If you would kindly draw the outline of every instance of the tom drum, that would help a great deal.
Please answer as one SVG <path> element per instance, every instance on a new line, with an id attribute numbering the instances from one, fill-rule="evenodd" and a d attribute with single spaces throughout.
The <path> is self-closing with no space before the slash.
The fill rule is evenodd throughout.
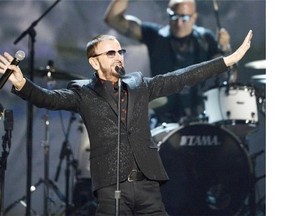
<path id="1" fill-rule="evenodd" d="M 228 129 L 232 131 L 239 136 L 246 135 L 255 129 L 257 125 L 258 121 L 257 101 L 254 88 L 253 87 L 233 84 L 234 85 L 226 85 L 214 88 L 204 92 L 204 96 L 205 114 L 208 119 L 208 123 L 218 124 L 223 125 Z"/>

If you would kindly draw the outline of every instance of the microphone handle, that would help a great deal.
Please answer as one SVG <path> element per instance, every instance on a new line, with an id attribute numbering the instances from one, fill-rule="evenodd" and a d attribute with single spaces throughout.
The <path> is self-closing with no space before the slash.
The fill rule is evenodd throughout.
<path id="1" fill-rule="evenodd" d="M 7 69 L 0 79 L 0 89 L 2 89 L 2 88 L 9 78 L 10 76 L 13 72 L 12 70 L 8 69 Z M 11 65 L 16 65 L 16 66 L 18 65 L 20 61 L 16 58 L 15 57 L 11 63 Z"/>

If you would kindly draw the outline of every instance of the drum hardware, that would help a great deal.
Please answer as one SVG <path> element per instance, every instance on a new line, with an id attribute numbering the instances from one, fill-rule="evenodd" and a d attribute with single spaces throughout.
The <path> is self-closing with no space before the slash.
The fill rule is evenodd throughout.
<path id="1" fill-rule="evenodd" d="M 246 150 L 239 139 L 227 129 L 206 123 L 194 123 L 187 126 L 180 126 L 174 123 L 161 125 L 151 131 L 153 139 L 159 146 L 159 152 L 170 179 L 166 184 L 162 185 L 161 189 L 163 200 L 168 212 L 172 215 L 233 215 L 240 211 L 244 205 L 249 193 L 251 180 L 251 163 Z M 186 140 L 186 145 L 183 145 L 183 140 Z"/>
<path id="2" fill-rule="evenodd" d="M 49 189 L 52 185 L 53 190 L 60 191 L 54 183 L 50 180 L 49 175 L 49 157 L 50 152 L 49 135 L 50 130 L 49 129 L 50 124 L 49 119 L 49 112 L 46 108 L 46 113 L 43 118 L 45 127 L 44 138 L 42 142 L 44 157 L 44 177 L 43 181 L 44 185 L 43 200 L 43 207 L 44 215 L 50 215 L 51 213 L 50 205 L 51 199 L 49 196 Z M 53 89 L 56 83 L 52 78 L 53 77 L 47 77 L 47 88 L 49 89 Z M 52 63 L 48 60 L 48 64 L 47 68 L 49 68 L 49 70 L 52 70 Z M 62 194 L 61 196 L 61 200 L 63 198 Z M 51 67 L 48 67 L 50 65 Z"/>
<path id="3" fill-rule="evenodd" d="M 49 127 L 50 123 L 49 120 L 48 111 L 47 109 L 44 117 L 45 131 L 45 137 L 43 141 L 44 155 L 44 196 L 44 215 L 49 215 L 51 214 L 49 205 L 51 200 L 49 196 L 49 187 L 59 190 L 53 183 L 49 178 L 49 147 L 50 149 L 49 142 Z M 69 141 L 68 140 L 70 129 L 72 122 L 76 119 L 74 113 L 71 112 L 71 115 L 67 133 L 65 135 L 65 140 L 63 143 L 62 148 L 60 154 L 60 161 L 58 165 L 56 173 L 55 180 L 57 182 L 59 175 L 63 158 L 66 156 L 67 161 L 66 178 L 66 186 L 65 190 L 66 196 L 62 196 L 61 199 L 65 198 L 65 205 L 65 209 L 66 215 L 70 215 L 68 213 L 71 206 L 69 203 L 69 179 L 70 171 L 69 166 L 75 166 L 75 160 L 70 160 L 71 151 L 68 145 Z M 49 60 L 45 69 L 36 70 L 41 77 L 45 77 L 47 82 L 47 89 L 51 90 L 55 87 L 56 83 L 56 79 L 64 79 L 81 78 L 79 77 L 56 70 L 54 66 L 54 62 L 51 60 Z"/>
<path id="4" fill-rule="evenodd" d="M 48 114 L 48 110 L 46 110 L 46 115 L 44 116 L 45 132 L 45 137 L 43 141 L 44 157 L 44 215 L 49 215 L 51 214 L 49 204 L 49 182 L 50 181 L 49 176 L 49 140 L 48 142 L 49 134 L 49 123 L 50 125 Z"/>
<path id="5" fill-rule="evenodd" d="M 65 157 L 66 161 L 65 178 L 65 215 L 70 215 L 70 214 L 72 210 L 72 205 L 71 205 L 69 200 L 70 194 L 70 171 L 71 173 L 70 168 L 72 165 L 72 168 L 76 170 L 76 174 L 78 170 L 77 171 L 78 162 L 75 160 L 70 146 L 69 137 L 70 132 L 73 121 L 75 121 L 76 120 L 75 113 L 71 112 L 71 113 L 67 130 L 65 133 L 65 138 L 62 144 L 62 147 L 60 152 L 59 159 L 60 159 L 57 168 L 54 181 L 55 180 L 57 183 L 60 172 L 62 163 Z"/>
<path id="6" fill-rule="evenodd" d="M 4 215 L 8 215 L 8 214 L 17 204 L 21 204 L 22 206 L 26 208 L 27 206 L 26 201 L 25 203 L 26 197 L 26 195 L 23 196 L 12 203 L 6 207 L 4 211 Z M 49 179 L 48 183 L 49 185 L 58 197 L 64 204 L 65 201 L 65 197 L 56 185 Z M 32 185 L 31 186 L 30 190 L 32 194 L 34 192 L 35 192 L 41 184 L 45 184 L 46 182 L 41 177 L 36 184 Z M 31 214 L 34 215 L 39 215 L 32 207 L 31 210 Z M 52 201 L 54 200 L 49 200 Z"/>
<path id="7" fill-rule="evenodd" d="M 60 190 L 53 182 L 49 177 L 49 155 L 50 151 L 49 138 L 49 128 L 50 124 L 49 119 L 48 110 L 46 110 L 46 113 L 43 118 L 44 119 L 45 129 L 45 139 L 43 140 L 44 158 L 44 180 L 40 179 L 39 182 L 44 184 L 44 210 L 44 215 L 51 215 L 50 203 L 53 202 L 53 201 L 49 195 L 49 189 L 52 188 L 52 189 L 57 195 L 63 203 L 67 206 L 66 198 L 62 193 Z M 35 189 L 36 191 L 36 187 L 32 187 L 33 192 Z M 46 84 L 51 87 L 51 83 Z"/>
<path id="8" fill-rule="evenodd" d="M 266 99 L 261 97 L 258 98 L 259 109 L 261 113 L 262 113 L 265 118 L 266 114 Z"/>
<path id="9" fill-rule="evenodd" d="M 257 99 L 257 106 L 260 113 L 264 116 L 265 116 L 266 112 L 266 76 L 267 75 L 264 74 L 260 75 L 256 75 L 251 77 L 251 84 L 255 90 L 255 94 Z"/>

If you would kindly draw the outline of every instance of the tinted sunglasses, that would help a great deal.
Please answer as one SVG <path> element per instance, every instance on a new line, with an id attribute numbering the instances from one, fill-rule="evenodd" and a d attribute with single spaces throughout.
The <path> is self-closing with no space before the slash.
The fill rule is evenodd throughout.
<path id="1" fill-rule="evenodd" d="M 116 56 L 116 52 L 117 53 L 122 56 L 125 56 L 123 55 L 127 52 L 126 51 L 125 49 L 122 49 L 117 51 L 113 50 L 109 50 L 109 51 L 94 55 L 93 57 L 97 57 L 103 55 L 105 55 L 109 58 L 114 58 Z"/>
<path id="2" fill-rule="evenodd" d="M 190 20 L 192 16 L 193 15 L 181 14 L 177 14 L 169 8 L 167 8 L 167 12 L 169 16 L 170 20 L 175 21 L 180 19 L 181 18 L 183 22 L 186 22 Z"/>

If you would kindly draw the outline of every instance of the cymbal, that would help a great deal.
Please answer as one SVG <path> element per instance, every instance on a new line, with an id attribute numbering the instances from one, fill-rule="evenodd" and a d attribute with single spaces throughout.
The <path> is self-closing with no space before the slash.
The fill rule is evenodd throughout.
<path id="1" fill-rule="evenodd" d="M 253 61 L 245 64 L 246 67 L 254 69 L 266 69 L 266 60 L 256 60 L 258 61 Z"/>
<path id="2" fill-rule="evenodd" d="M 73 73 L 66 71 L 61 70 L 53 67 L 54 68 L 47 68 L 41 67 L 35 70 L 35 76 L 46 78 L 49 78 L 59 80 L 65 80 L 82 79 L 86 79 L 86 77 Z"/>
<path id="3" fill-rule="evenodd" d="M 150 100 L 149 107 L 151 109 L 153 109 L 161 107 L 165 105 L 166 103 L 167 105 L 168 99 L 167 97 L 159 97 L 161 98 L 157 98 L 151 101 Z"/>
<path id="4" fill-rule="evenodd" d="M 266 84 L 266 74 L 261 74 L 259 75 L 255 75 L 251 76 L 251 79 L 255 80 L 257 82 Z"/>
<path id="5" fill-rule="evenodd" d="M 253 79 L 266 79 L 266 74 L 262 74 L 258 75 L 254 75 L 250 77 Z"/>
<path id="6" fill-rule="evenodd" d="M 266 80 L 261 80 L 263 79 L 257 81 L 260 83 L 266 84 Z"/>

